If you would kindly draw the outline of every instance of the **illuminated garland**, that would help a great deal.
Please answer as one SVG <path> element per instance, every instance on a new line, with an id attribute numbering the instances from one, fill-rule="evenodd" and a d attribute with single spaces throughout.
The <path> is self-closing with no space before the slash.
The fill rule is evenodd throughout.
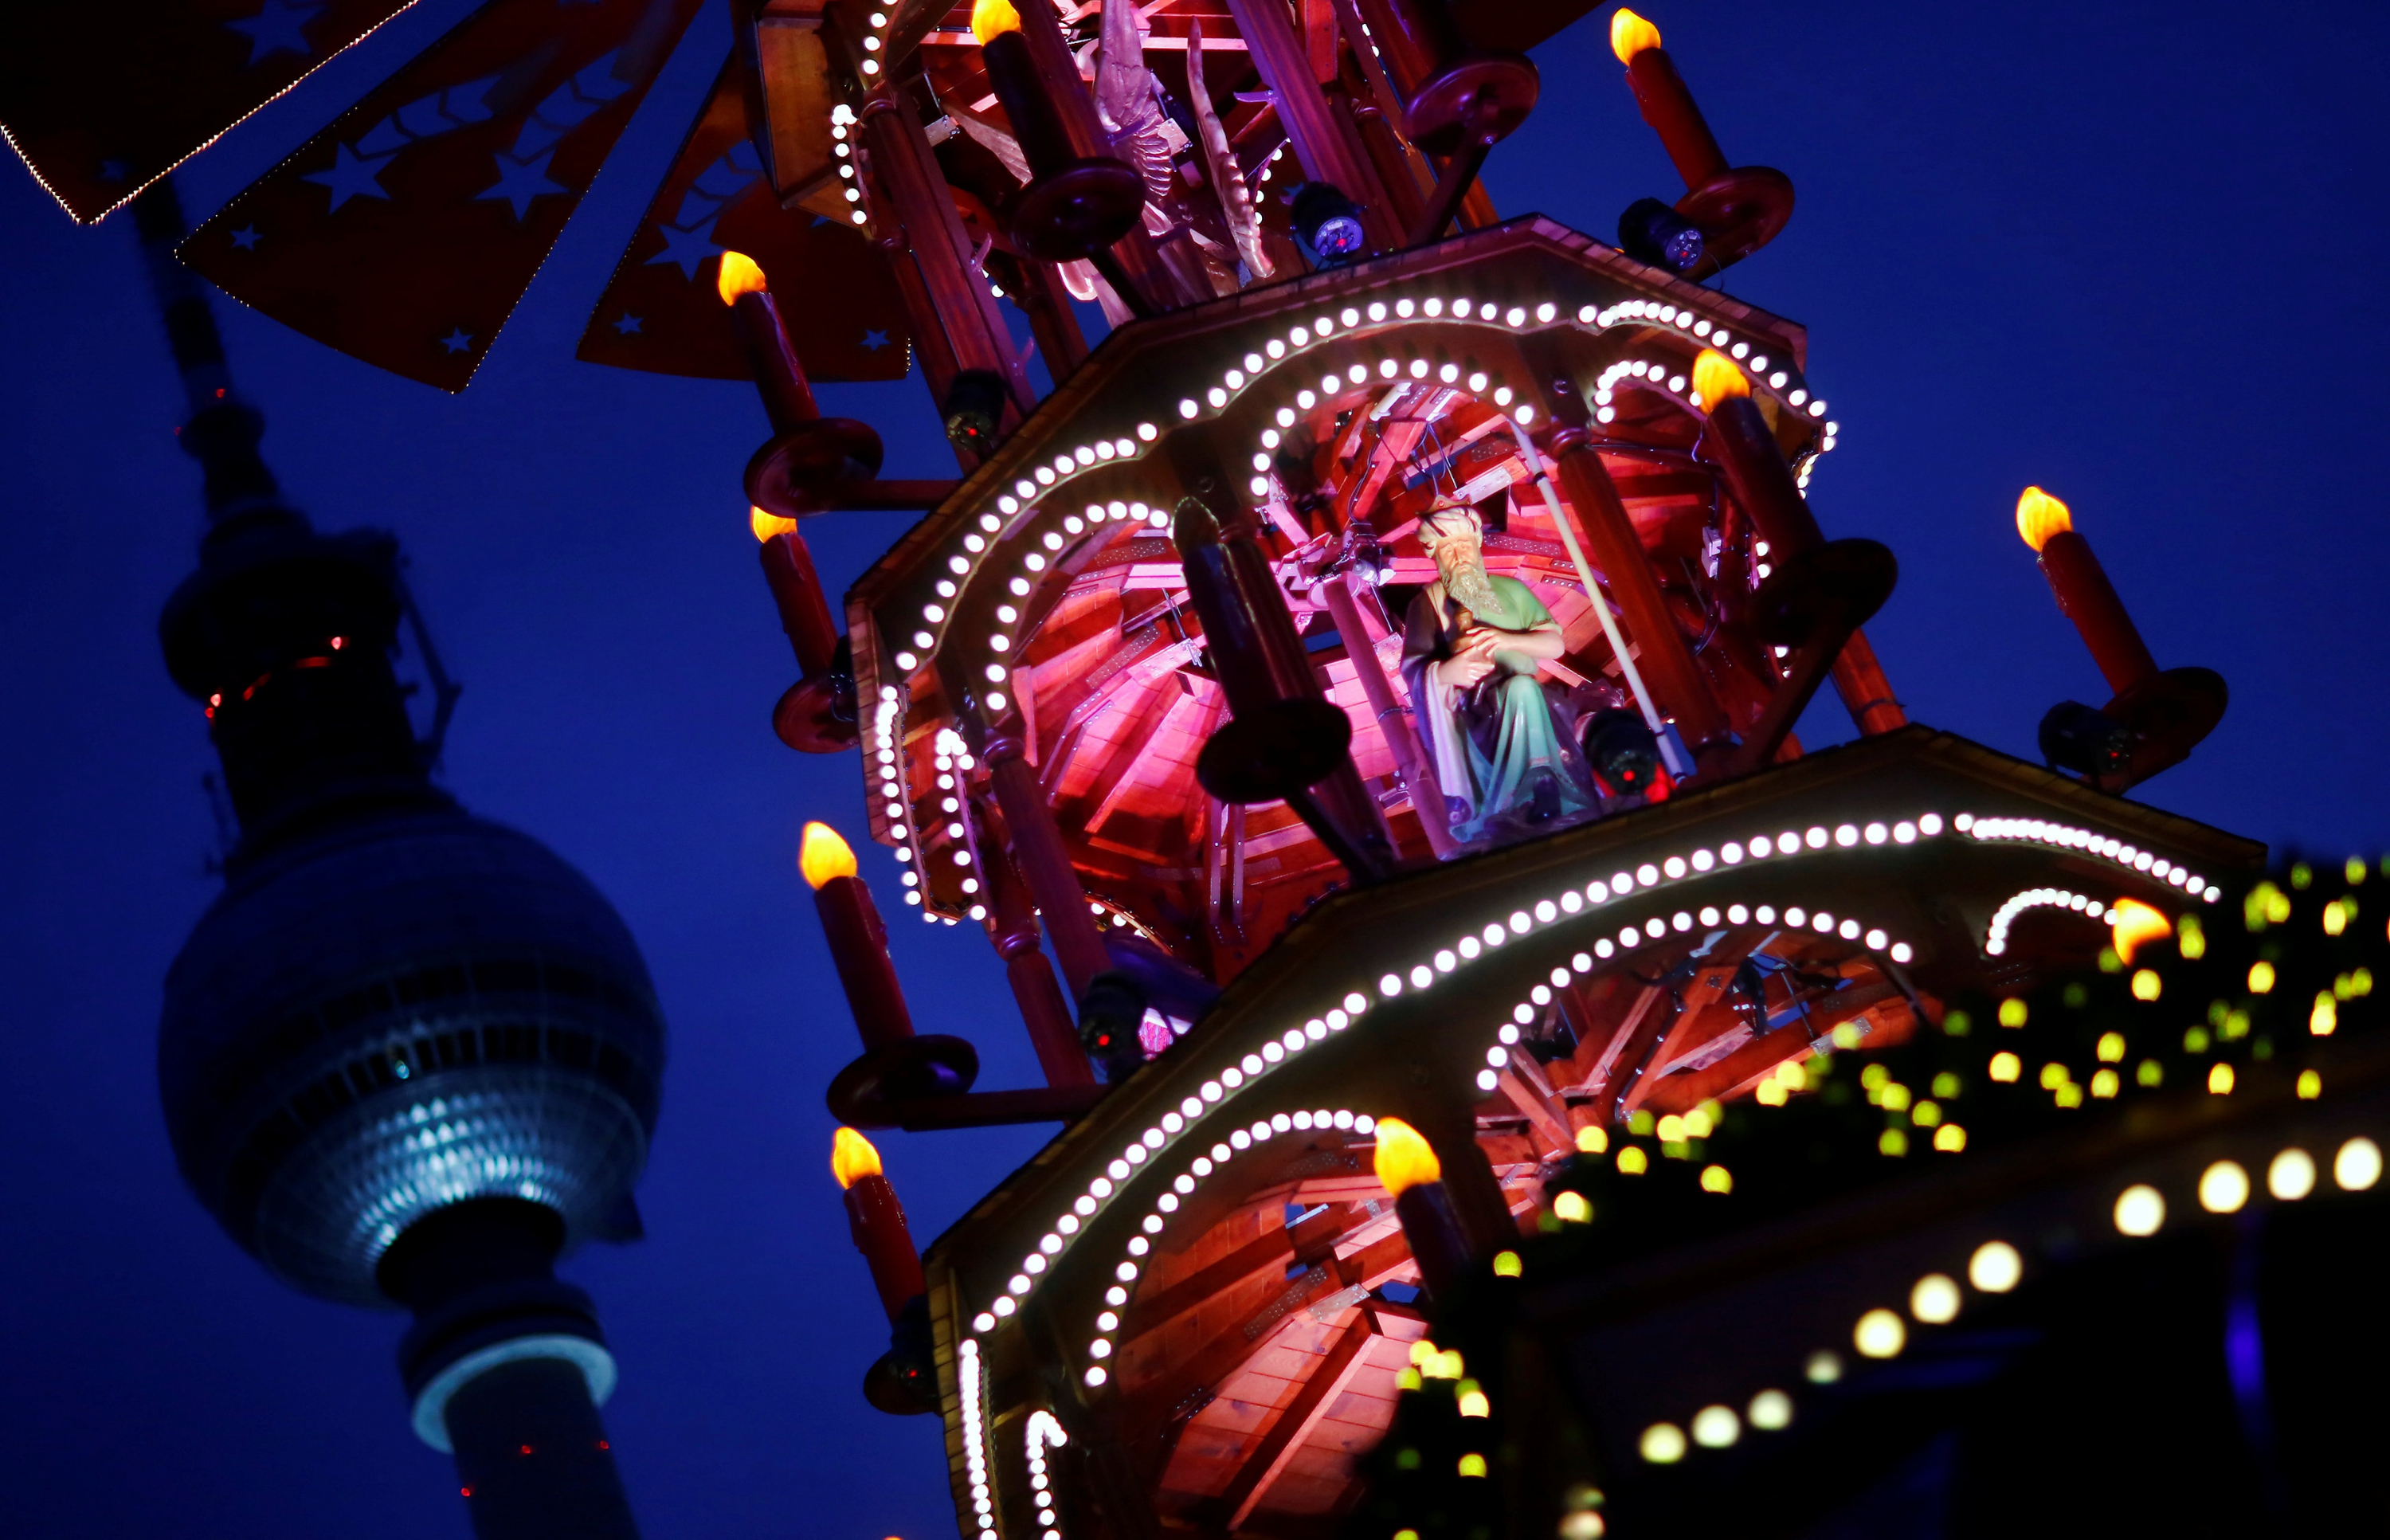
<path id="1" fill-rule="evenodd" d="M 1565 1277 L 1752 1229 L 1902 1177 L 1910 1161 L 2014 1148 L 2151 1098 L 2242 1095 L 2258 1080 L 2327 1109 L 2329 1072 L 2300 1062 L 2307 1045 L 2347 1029 L 2378 1030 L 2383 1014 L 2370 1007 L 2375 970 L 2390 967 L 2390 935 L 2363 891 L 2375 871 L 2353 857 L 2338 876 L 2301 864 L 2240 895 L 2242 925 L 2214 929 L 2194 911 L 2128 962 L 2107 951 L 2098 969 L 2052 979 L 2025 995 L 1955 999 L 1940 1025 L 1851 1067 L 1838 1054 L 1775 1076 L 1780 1095 L 1664 1121 L 1640 1114 L 1615 1138 L 1588 1129 L 1577 1155 L 1548 1185 L 1544 1236 L 1497 1265 L 1438 1324 L 1438 1339 L 1458 1341 L 1500 1316 L 1509 1278 Z M 1395 1425 L 1376 1457 L 1371 1533 L 1418 1540 L 1500 1521 L 1497 1484 L 1473 1482 L 1499 1429 L 1459 1420 L 1456 1387 L 1470 1385 L 1499 1413 L 1500 1389 L 1460 1379 L 1460 1353 L 1431 1342 L 1416 1354 Z M 2118 1247 L 2194 1216 L 2376 1189 L 2385 1157 L 2373 1136 L 2344 1128 L 2312 1149 L 2276 1138 L 2236 1158 L 2184 1158 L 2177 1174 L 2126 1181 L 2096 1195 Z M 1961 1319 L 1973 1302 L 2027 1286 L 2060 1261 L 2028 1237 L 1983 1234 L 1913 1280 L 1905 1295 L 1859 1311 L 1844 1341 L 1811 1346 L 1804 1373 L 1812 1387 L 1836 1382 L 1858 1360 L 1895 1359 L 1925 1334 Z M 1739 1405 L 1713 1402 L 1627 1437 L 1642 1463 L 1667 1466 L 1792 1425 L 1799 1389 L 1761 1383 Z M 1609 1530 L 1599 1470 L 1557 1495 L 1561 1540 L 1595 1540 Z M 1450 1354 L 1445 1380 L 1417 1367 L 1439 1352 Z M 2183 1026 L 2186 1001 L 2202 1020 Z"/>

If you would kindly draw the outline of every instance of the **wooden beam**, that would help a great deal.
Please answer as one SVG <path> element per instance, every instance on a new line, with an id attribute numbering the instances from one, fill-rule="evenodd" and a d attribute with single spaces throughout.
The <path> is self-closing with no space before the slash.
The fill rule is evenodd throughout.
<path id="1" fill-rule="evenodd" d="M 1733 984 L 1741 963 L 1751 949 L 1769 934 L 1765 927 L 1728 935 L 1704 961 L 1686 985 L 1674 1022 L 1645 1061 L 1644 1072 L 1622 1099 L 1620 1110 L 1629 1113 L 1638 1108 L 1668 1064 L 1699 1046 L 1694 1033 Z"/>
<path id="2" fill-rule="evenodd" d="M 1626 1059 L 1626 1052 L 1648 1030 L 1654 1039 L 1660 1027 L 1654 1020 L 1660 1003 L 1668 994 L 1663 986 L 1655 983 L 1643 986 L 1625 1015 L 1595 1055 L 1582 1084 L 1591 1094 L 1601 1125 L 1613 1121 L 1621 1059 L 1630 1064 L 1638 1060 Z M 1593 1045 L 1590 1041 L 1580 1046 L 1579 1062 Z"/>
<path id="3" fill-rule="evenodd" d="M 1341 1394 L 1363 1362 L 1363 1353 L 1374 1335 L 1367 1312 L 1356 1311 L 1317 1366 L 1312 1368 L 1294 1395 L 1248 1455 L 1220 1499 L 1230 1514 L 1226 1527 L 1232 1532 L 1243 1525 L 1320 1421 L 1335 1397 Z"/>
<path id="4" fill-rule="evenodd" d="M 1168 1409 L 1197 1387 L 1216 1389 L 1272 1344 L 1279 1333 L 1274 1328 L 1248 1337 L 1243 1320 L 1227 1326 L 1201 1346 L 1180 1358 L 1176 1366 L 1128 1395 L 1119 1421 L 1131 1444 L 1141 1445 L 1157 1431 Z M 1345 1280 L 1367 1286 L 1409 1263 L 1410 1254 L 1406 1238 L 1398 1229 L 1347 1259 L 1341 1259 L 1312 1292 L 1312 1300 L 1351 1286 Z M 1285 1312 L 1289 1317 L 1310 1303 L 1308 1299 Z"/>
<path id="5" fill-rule="evenodd" d="M 1711 1097 L 1723 1100 L 1747 1088 L 1786 1060 L 1809 1053 L 1813 1045 L 1838 1025 L 1901 995 L 1897 986 L 1885 979 L 1857 986 L 1844 995 L 1826 996 L 1806 1023 L 1793 1023 L 1754 1038 L 1715 1063 L 1697 1071 L 1658 1078 L 1643 1103 L 1656 1112 L 1683 1112 Z"/>
<path id="6" fill-rule="evenodd" d="M 1522 1112 L 1548 1147 L 1546 1153 L 1574 1149 L 1574 1136 L 1563 1116 L 1529 1078 L 1538 1082 L 1543 1078 L 1532 1071 L 1533 1060 L 1515 1046 L 1510 1051 L 1510 1067 L 1497 1072 L 1497 1085 L 1505 1097 Z"/>
<path id="7" fill-rule="evenodd" d="M 1098 830 L 1133 780 L 1133 773 L 1174 710 L 1186 696 L 1175 674 L 1160 678 L 1118 737 L 1108 746 L 1105 762 L 1081 801 L 1080 828 L 1088 834 Z"/>

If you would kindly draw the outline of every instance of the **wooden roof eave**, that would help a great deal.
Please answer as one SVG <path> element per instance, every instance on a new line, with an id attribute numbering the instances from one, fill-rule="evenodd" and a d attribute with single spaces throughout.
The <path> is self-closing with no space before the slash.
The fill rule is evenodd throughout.
<path id="1" fill-rule="evenodd" d="M 1900 794 L 1947 803 L 1963 798 L 1994 816 L 2055 816 L 2102 829 L 2221 875 L 2260 866 L 2265 846 L 2187 818 L 2101 793 L 2076 781 L 1948 734 L 1917 725 L 1827 751 L 1653 807 L 1329 897 L 1240 975 L 1193 1033 L 1169 1054 L 1145 1067 L 992 1191 L 930 1246 L 932 1264 L 968 1274 L 977 1297 L 998 1286 L 1010 1263 L 1086 1184 L 1089 1161 L 1099 1167 L 1129 1131 L 1153 1123 L 1215 1071 L 1222 1051 L 1259 1042 L 1288 1009 L 1308 1016 L 1343 990 L 1329 981 L 1360 981 L 1398 952 L 1406 963 L 1458 929 L 1458 915 L 1500 907 L 1582 873 L 1636 862 L 1698 839 L 1748 835 L 1765 821 L 1863 815 L 1852 801 L 1895 815 Z M 1084 1233 L 1094 1243 L 1106 1220 L 1127 1207 L 1116 1200 Z M 1968 841 L 1936 853 L 1946 870 L 1960 851 L 1993 851 Z M 1399 999 L 1373 1008 L 1391 1015 L 1409 1003 Z M 1454 1063 L 1456 1071 L 1478 1052 L 1472 1045 Z M 1387 1075 L 1381 1061 L 1366 1072 L 1372 1080 Z"/>

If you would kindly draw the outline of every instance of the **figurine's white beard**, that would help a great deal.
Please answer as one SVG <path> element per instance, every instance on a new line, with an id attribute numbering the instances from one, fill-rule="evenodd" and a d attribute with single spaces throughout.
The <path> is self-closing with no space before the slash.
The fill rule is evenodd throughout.
<path id="1" fill-rule="evenodd" d="M 1482 617 L 1486 611 L 1499 605 L 1483 561 L 1456 556 L 1439 564 L 1439 572 L 1450 600 Z"/>

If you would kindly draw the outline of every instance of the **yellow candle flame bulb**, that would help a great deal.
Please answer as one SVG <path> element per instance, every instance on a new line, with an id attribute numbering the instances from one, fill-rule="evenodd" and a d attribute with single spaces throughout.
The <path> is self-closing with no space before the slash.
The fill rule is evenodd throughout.
<path id="1" fill-rule="evenodd" d="M 852 848 L 834 829 L 820 822 L 809 822 L 804 826 L 799 862 L 801 871 L 810 886 L 816 890 L 836 878 L 856 876 L 857 866 Z"/>
<path id="2" fill-rule="evenodd" d="M 1703 349 L 1697 357 L 1692 371 L 1693 387 L 1706 408 L 1713 411 L 1728 398 L 1750 396 L 1749 382 L 1741 368 L 1728 356 L 1713 349 Z"/>
<path id="3" fill-rule="evenodd" d="M 842 1126 L 835 1132 L 831 1165 L 832 1171 L 842 1189 L 849 1188 L 860 1178 L 882 1174 L 881 1161 L 876 1149 L 863 1135 L 851 1128 Z"/>
<path id="4" fill-rule="evenodd" d="M 2113 945 L 2120 959 L 2130 965 L 2138 948 L 2144 944 L 2166 939 L 2172 934 L 2172 925 L 2164 913 L 2150 905 L 2129 898 L 2121 898 L 2112 905 L 2109 912 Z"/>
<path id="5" fill-rule="evenodd" d="M 760 544 L 780 534 L 796 533 L 799 527 L 797 520 L 773 514 L 758 507 L 751 505 L 751 528 Z"/>
<path id="6" fill-rule="evenodd" d="M 975 39 L 983 47 L 997 35 L 1021 30 L 1021 18 L 1011 0 L 975 0 L 971 12 L 970 26 Z"/>
<path id="7" fill-rule="evenodd" d="M 1378 1121 L 1374 1166 L 1376 1177 L 1390 1194 L 1397 1197 L 1413 1187 L 1441 1181 L 1440 1162 L 1431 1147 L 1414 1127 L 1398 1119 L 1389 1117 Z"/>
<path id="8" fill-rule="evenodd" d="M 725 250 L 720 257 L 717 288 L 722 302 L 728 306 L 744 293 L 767 291 L 767 283 L 763 270 L 752 258 L 734 250 Z"/>
<path id="9" fill-rule="evenodd" d="M 1613 16 L 1611 27 L 1611 45 L 1621 64 L 1630 64 L 1636 56 L 1647 50 L 1659 48 L 1662 45 L 1661 33 L 1655 25 L 1629 8 L 1622 6 Z"/>
<path id="10" fill-rule="evenodd" d="M 2053 535 L 2071 530 L 2071 514 L 2067 505 L 2037 486 L 2029 486 L 2020 496 L 2016 512 L 2018 531 L 2024 543 L 2037 554 Z"/>

